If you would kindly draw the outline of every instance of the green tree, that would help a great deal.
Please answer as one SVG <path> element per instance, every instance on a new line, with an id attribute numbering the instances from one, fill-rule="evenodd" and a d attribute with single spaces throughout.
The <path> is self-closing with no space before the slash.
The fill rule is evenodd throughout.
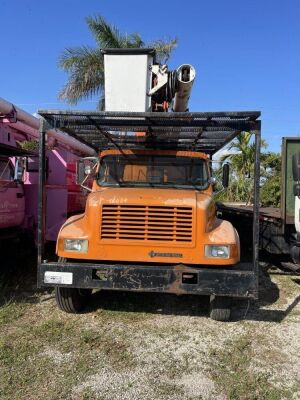
<path id="1" fill-rule="evenodd" d="M 255 145 L 252 135 L 248 132 L 244 132 L 237 137 L 229 146 L 228 150 L 232 150 L 232 153 L 224 155 L 221 159 L 221 162 L 230 162 L 230 185 L 228 189 L 219 193 L 216 198 L 220 201 L 241 202 L 252 203 L 254 188 Z M 280 154 L 272 152 L 266 152 L 262 151 L 260 157 L 260 201 L 263 206 L 279 207 L 281 191 L 280 183 L 281 179 L 281 159 Z M 263 149 L 267 147 L 266 141 L 262 140 L 261 144 Z M 222 173 L 222 168 L 216 171 L 216 175 L 220 177 Z"/>
<path id="2" fill-rule="evenodd" d="M 260 191 L 260 198 L 262 206 L 271 207 L 279 207 L 281 198 L 281 157 L 279 153 L 269 152 L 262 154 L 261 159 L 261 165 L 262 185 Z"/>
<path id="3" fill-rule="evenodd" d="M 233 140 L 227 149 L 232 152 L 221 157 L 221 162 L 229 161 L 231 170 L 230 185 L 227 191 L 223 194 L 224 200 L 231 201 L 242 201 L 251 204 L 254 190 L 254 182 L 255 150 L 255 145 L 252 134 L 249 132 L 243 132 Z M 264 148 L 268 145 L 266 143 L 263 139 L 261 142 L 261 147 Z"/>
<path id="4" fill-rule="evenodd" d="M 98 108 L 103 108 L 104 70 L 104 59 L 100 49 L 105 48 L 141 48 L 146 46 L 139 33 L 121 34 L 117 27 L 108 23 L 100 14 L 93 17 L 87 17 L 86 22 L 94 37 L 96 42 L 95 48 L 85 46 L 66 48 L 59 57 L 59 67 L 68 73 L 68 81 L 59 93 L 59 98 L 71 104 L 76 104 L 80 100 L 88 98 L 95 95 L 99 96 L 99 101 Z M 158 60 L 163 63 L 167 61 L 177 44 L 177 39 L 171 39 L 167 41 L 159 40 L 147 44 L 147 47 L 152 47 L 156 49 Z"/>

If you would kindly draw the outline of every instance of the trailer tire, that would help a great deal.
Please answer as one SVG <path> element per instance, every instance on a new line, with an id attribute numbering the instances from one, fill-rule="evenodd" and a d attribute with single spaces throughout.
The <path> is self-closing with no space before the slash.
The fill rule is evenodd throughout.
<path id="1" fill-rule="evenodd" d="M 63 311 L 70 313 L 79 313 L 84 310 L 84 309 L 88 303 L 89 299 L 90 299 L 92 290 L 88 289 L 83 289 L 63 287 L 55 287 L 55 296 L 58 307 Z"/>
<path id="2" fill-rule="evenodd" d="M 210 295 L 210 318 L 217 321 L 229 321 L 231 313 L 231 298 L 227 297 L 217 296 L 212 295 L 211 297 Z"/>

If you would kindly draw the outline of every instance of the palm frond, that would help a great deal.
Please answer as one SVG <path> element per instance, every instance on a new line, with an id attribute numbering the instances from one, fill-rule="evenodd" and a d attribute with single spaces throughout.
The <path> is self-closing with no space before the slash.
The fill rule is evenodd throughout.
<path id="1" fill-rule="evenodd" d="M 230 153 L 226 154 L 223 154 L 220 158 L 220 162 L 223 163 L 229 159 L 231 158 L 232 154 Z"/>
<path id="2" fill-rule="evenodd" d="M 97 110 L 100 111 L 104 111 L 105 109 L 105 99 L 104 92 L 102 92 L 102 93 L 99 100 L 97 104 Z"/>
<path id="3" fill-rule="evenodd" d="M 128 36 L 126 34 L 126 39 L 124 43 L 124 47 L 133 48 L 141 48 L 145 46 L 145 44 L 142 39 L 139 33 L 133 33 Z"/>
<path id="4" fill-rule="evenodd" d="M 77 47 L 67 48 L 63 51 L 58 60 L 58 66 L 67 72 L 71 70 L 79 64 L 84 64 L 88 65 L 92 62 L 98 62 L 100 56 L 101 59 L 101 53 L 99 49 L 94 49 L 86 46 Z"/>
<path id="5" fill-rule="evenodd" d="M 120 33 L 117 27 L 111 24 L 107 23 L 105 19 L 101 15 L 97 15 L 93 17 L 86 17 L 86 21 L 95 38 L 96 41 L 101 48 L 119 48 L 123 47 L 124 39 Z"/>
<path id="6" fill-rule="evenodd" d="M 149 44 L 149 47 L 153 47 L 156 50 L 158 63 L 159 62 L 163 64 L 166 63 L 169 59 L 173 50 L 177 47 L 178 42 L 177 38 L 172 38 L 174 39 L 162 40 L 157 40 Z"/>
<path id="7" fill-rule="evenodd" d="M 77 47 L 79 48 L 66 49 L 60 58 L 59 63 L 60 66 L 69 73 L 69 79 L 66 85 L 62 89 L 59 94 L 59 98 L 72 104 L 76 104 L 79 100 L 88 98 L 103 91 L 104 83 L 104 68 L 102 55 L 99 49 L 90 49 L 86 47 Z"/>

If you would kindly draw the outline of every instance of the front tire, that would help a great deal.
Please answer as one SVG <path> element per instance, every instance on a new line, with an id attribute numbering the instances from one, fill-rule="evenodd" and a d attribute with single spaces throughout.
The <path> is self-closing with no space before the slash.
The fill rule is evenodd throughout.
<path id="1" fill-rule="evenodd" d="M 217 321 L 229 321 L 231 314 L 231 298 L 227 297 L 217 296 L 212 295 L 214 296 L 210 296 L 210 318 Z"/>
<path id="2" fill-rule="evenodd" d="M 91 296 L 91 290 L 87 289 L 83 289 L 64 287 L 55 287 L 55 296 L 58 307 L 63 311 L 69 313 L 78 313 L 82 312 L 88 303 Z"/>

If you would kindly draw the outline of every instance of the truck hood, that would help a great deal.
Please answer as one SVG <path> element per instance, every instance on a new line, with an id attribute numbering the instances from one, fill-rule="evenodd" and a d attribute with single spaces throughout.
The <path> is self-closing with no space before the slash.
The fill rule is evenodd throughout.
<path id="1" fill-rule="evenodd" d="M 130 205 L 134 204 L 139 205 L 164 206 L 176 206 L 197 208 L 207 208 L 212 203 L 212 199 L 210 193 L 203 191 L 204 192 L 189 190 L 172 189 L 136 188 L 105 188 L 101 190 L 90 194 L 88 199 L 89 207 L 98 207 L 103 204 L 114 205 Z"/>
<path id="2" fill-rule="evenodd" d="M 71 238 L 88 239 L 88 253 L 76 254 L 76 258 L 113 261 L 173 263 L 212 264 L 216 263 L 230 265 L 236 261 L 232 259 L 220 260 L 210 259 L 205 256 L 205 244 L 230 244 L 238 242 L 235 232 L 229 223 L 215 219 L 215 206 L 210 192 L 190 190 L 146 188 L 104 188 L 89 194 L 85 214 L 76 216 L 68 220 L 60 232 L 58 244 L 58 254 L 63 257 L 75 258 L 74 254 L 64 250 L 64 238 Z"/>

